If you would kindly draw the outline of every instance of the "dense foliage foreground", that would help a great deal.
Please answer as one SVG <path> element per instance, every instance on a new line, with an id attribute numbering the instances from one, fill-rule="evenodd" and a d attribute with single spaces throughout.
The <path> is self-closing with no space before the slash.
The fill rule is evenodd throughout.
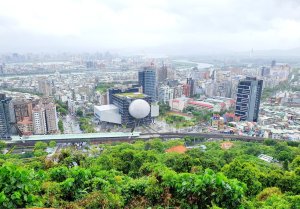
<path id="1" fill-rule="evenodd" d="M 279 142 L 268 140 L 263 143 L 237 142 L 228 150 L 221 149 L 221 142 L 202 142 L 207 149 L 196 148 L 188 150 L 185 154 L 173 153 L 165 153 L 166 149 L 179 144 L 183 144 L 184 140 L 162 142 L 158 139 L 145 142 L 137 140 L 134 144 L 125 143 L 109 145 L 92 146 L 89 150 L 78 150 L 74 148 L 65 148 L 49 159 L 43 151 L 44 147 L 40 144 L 35 147 L 34 158 L 24 158 L 20 155 L 7 154 L 1 156 L 0 165 L 0 208 L 44 207 L 61 208 L 172 208 L 233 208 L 293 209 L 300 208 L 300 149 L 299 144 L 291 142 Z M 277 159 L 278 163 L 270 163 L 260 160 L 257 156 L 262 153 L 272 156 Z M 191 139 L 184 139 L 191 143 Z"/>

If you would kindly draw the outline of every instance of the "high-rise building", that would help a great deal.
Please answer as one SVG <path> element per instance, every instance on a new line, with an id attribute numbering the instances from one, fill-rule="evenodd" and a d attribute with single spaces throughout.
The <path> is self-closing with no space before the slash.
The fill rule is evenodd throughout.
<path id="1" fill-rule="evenodd" d="M 190 87 L 190 92 L 189 93 L 190 97 L 194 96 L 195 82 L 195 80 L 191 78 L 187 78 L 187 83 Z"/>
<path id="2" fill-rule="evenodd" d="M 270 74 L 270 68 L 266 67 L 261 67 L 260 76 L 269 76 Z"/>
<path id="3" fill-rule="evenodd" d="M 54 103 L 48 103 L 50 104 L 45 105 L 45 113 L 46 119 L 47 133 L 56 133 L 58 130 L 58 123 L 57 116 L 56 107 Z"/>
<path id="4" fill-rule="evenodd" d="M 142 86 L 142 89 L 143 93 L 151 97 L 151 101 L 155 101 L 157 100 L 156 95 L 156 90 L 157 92 L 156 85 L 156 73 L 154 68 L 152 67 L 144 67 L 144 69 L 138 73 L 138 81 L 140 86 Z"/>
<path id="5" fill-rule="evenodd" d="M 157 80 L 158 82 L 162 82 L 166 80 L 168 75 L 168 67 L 165 65 L 163 65 L 163 66 L 157 69 Z"/>
<path id="6" fill-rule="evenodd" d="M 11 123 L 10 114 L 10 106 L 11 98 L 6 96 L 5 94 L 0 94 L 0 139 L 6 139 L 10 138 L 11 134 L 11 128 L 10 121 Z"/>
<path id="7" fill-rule="evenodd" d="M 184 84 L 183 87 L 183 93 L 186 97 L 190 97 L 191 95 L 190 94 L 191 90 L 191 86 L 188 84 Z"/>
<path id="8" fill-rule="evenodd" d="M 263 80 L 259 80 L 254 77 L 247 77 L 247 78 L 240 81 L 239 82 L 237 89 L 237 93 L 236 106 L 235 115 L 240 117 L 241 122 L 242 121 L 250 121 L 257 122 L 258 118 L 259 109 L 262 90 L 263 84 Z"/>
<path id="9" fill-rule="evenodd" d="M 276 60 L 272 60 L 271 65 L 271 67 L 275 67 L 276 65 Z"/>
<path id="10" fill-rule="evenodd" d="M 45 110 L 42 104 L 39 104 L 34 107 L 32 111 L 32 118 L 33 122 L 34 134 L 38 134 L 41 135 L 47 134 L 47 130 L 45 114 Z"/>
<path id="11" fill-rule="evenodd" d="M 184 96 L 184 90 L 182 85 L 176 85 L 178 86 L 174 86 L 174 94 L 173 98 L 178 98 L 182 97 L 183 94 Z"/>
<path id="12" fill-rule="evenodd" d="M 48 99 L 42 99 L 39 104 L 35 106 L 32 110 L 32 118 L 33 124 L 34 134 L 47 134 L 56 133 L 58 130 L 58 122 L 56 108 L 55 104 L 52 102 L 46 100 Z"/>
<path id="13" fill-rule="evenodd" d="M 53 91 L 52 93 L 52 87 L 51 82 L 47 80 L 44 78 L 40 80 L 39 79 L 38 84 L 39 91 L 42 95 L 43 93 L 43 96 L 47 97 L 52 95 Z"/>
<path id="14" fill-rule="evenodd" d="M 160 102 L 167 103 L 172 99 L 174 98 L 174 88 L 172 88 L 167 85 L 163 85 L 158 88 L 158 101 Z"/>

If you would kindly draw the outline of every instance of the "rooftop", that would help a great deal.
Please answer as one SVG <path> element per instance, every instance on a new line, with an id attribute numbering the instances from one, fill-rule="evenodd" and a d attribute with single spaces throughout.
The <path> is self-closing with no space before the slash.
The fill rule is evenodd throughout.
<path id="1" fill-rule="evenodd" d="M 148 96 L 142 93 L 136 92 L 132 92 L 134 93 L 123 93 L 115 94 L 116 96 L 121 97 L 125 97 L 132 98 L 141 99 L 146 97 Z"/>
<path id="2" fill-rule="evenodd" d="M 175 146 L 168 149 L 165 151 L 168 153 L 176 152 L 177 153 L 184 153 L 188 150 L 187 149 L 186 147 L 182 145 L 177 145 L 179 146 Z"/>
<path id="3" fill-rule="evenodd" d="M 93 107 L 99 111 L 109 110 L 113 110 L 118 109 L 118 107 L 112 104 L 107 105 L 95 106 Z"/>
<path id="4" fill-rule="evenodd" d="M 273 157 L 267 155 L 261 154 L 258 156 L 258 158 L 267 162 L 272 162 L 273 161 Z"/>
<path id="5" fill-rule="evenodd" d="M 221 144 L 221 148 L 224 149 L 230 149 L 234 144 L 231 142 L 225 142 Z"/>
<path id="6" fill-rule="evenodd" d="M 195 105 L 201 107 L 209 108 L 210 109 L 214 107 L 213 104 L 205 102 L 195 101 L 189 101 L 188 104 Z"/>
<path id="7" fill-rule="evenodd" d="M 27 125 L 32 124 L 32 119 L 31 121 L 29 117 L 24 117 L 22 121 L 18 121 L 17 124 L 23 125 Z"/>

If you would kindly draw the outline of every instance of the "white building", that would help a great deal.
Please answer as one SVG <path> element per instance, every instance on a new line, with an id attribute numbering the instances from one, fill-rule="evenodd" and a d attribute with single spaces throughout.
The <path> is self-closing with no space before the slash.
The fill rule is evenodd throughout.
<path id="1" fill-rule="evenodd" d="M 273 161 L 273 157 L 267 155 L 261 154 L 257 157 L 260 159 L 270 163 Z"/>
<path id="2" fill-rule="evenodd" d="M 151 117 L 158 117 L 159 115 L 159 105 L 156 103 L 152 103 L 151 106 Z"/>
<path id="3" fill-rule="evenodd" d="M 167 85 L 163 85 L 158 88 L 158 100 L 161 102 L 166 103 L 170 101 L 170 100 L 174 98 L 174 88 L 172 88 Z"/>
<path id="4" fill-rule="evenodd" d="M 119 108 L 116 106 L 112 104 L 108 105 L 94 106 L 94 113 L 95 117 L 101 121 L 107 122 L 115 124 L 121 124 L 121 116 L 119 113 Z"/>
<path id="5" fill-rule="evenodd" d="M 45 104 L 41 103 L 37 104 L 32 110 L 32 113 L 33 129 L 34 134 L 38 134 L 38 135 L 50 133 L 52 134 L 57 132 L 58 130 L 58 122 L 56 108 L 55 104 L 51 102 Z"/>
<path id="6" fill-rule="evenodd" d="M 171 109 L 171 110 L 176 111 L 181 111 L 179 112 L 183 111 L 183 110 L 187 105 L 188 101 L 192 99 L 185 97 L 181 97 L 179 98 L 173 99 L 169 101 L 169 105 Z"/>
<path id="7" fill-rule="evenodd" d="M 45 110 L 43 106 L 39 104 L 34 107 L 32 111 L 32 117 L 34 130 L 34 134 L 42 135 L 47 133 L 46 119 L 45 116 Z"/>

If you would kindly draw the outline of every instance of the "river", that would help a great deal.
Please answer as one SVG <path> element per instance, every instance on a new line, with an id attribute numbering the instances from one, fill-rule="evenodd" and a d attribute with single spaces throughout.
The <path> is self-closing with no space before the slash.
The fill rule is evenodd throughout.
<path id="1" fill-rule="evenodd" d="M 176 62 L 187 63 L 192 64 L 196 64 L 198 69 L 203 69 L 213 67 L 213 65 L 208 63 L 200 63 L 187 60 L 172 60 Z"/>

